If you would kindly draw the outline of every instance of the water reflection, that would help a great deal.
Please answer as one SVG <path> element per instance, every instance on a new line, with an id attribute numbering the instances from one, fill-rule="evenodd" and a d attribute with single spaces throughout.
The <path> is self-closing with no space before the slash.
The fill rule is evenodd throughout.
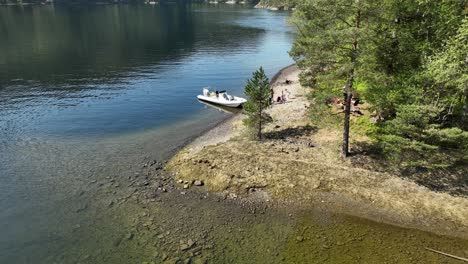
<path id="1" fill-rule="evenodd" d="M 242 110 L 243 109 L 239 107 L 235 108 L 218 105 L 200 100 L 198 98 L 198 102 L 208 107 L 210 107 L 214 109 L 216 109 L 221 112 L 235 114 L 240 113 Z"/>
<path id="2" fill-rule="evenodd" d="M 181 5 L 157 6 L 153 8 L 142 6 L 112 5 L 113 6 L 63 7 L 7 7 L 0 9 L 0 33 L 2 37 L 0 44 L 0 80 L 3 87 L 9 84 L 23 84 L 27 80 L 31 80 L 57 84 L 65 82 L 67 85 L 55 87 L 45 86 L 46 89 L 64 89 L 69 90 L 82 88 L 74 85 L 85 84 L 107 84 L 116 78 L 131 77 L 148 74 L 164 68 L 165 64 L 178 65 L 179 59 L 201 50 L 223 54 L 239 47 L 255 45 L 265 30 L 226 23 L 223 12 L 193 12 L 200 7 L 196 5 Z M 235 15 L 230 19 L 236 19 Z"/>

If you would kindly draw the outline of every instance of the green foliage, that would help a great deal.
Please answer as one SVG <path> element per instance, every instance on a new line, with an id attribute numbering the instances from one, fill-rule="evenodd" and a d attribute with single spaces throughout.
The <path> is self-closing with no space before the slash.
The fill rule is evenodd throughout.
<path id="1" fill-rule="evenodd" d="M 359 92 L 361 98 L 370 103 L 370 110 L 378 116 L 379 124 L 373 124 L 362 118 L 352 121 L 354 131 L 365 132 L 373 138 L 378 148 L 385 157 L 401 165 L 433 167 L 460 164 L 467 157 L 468 73 L 468 36 L 467 1 L 389 0 L 378 1 L 306 0 L 299 4 L 291 22 L 298 27 L 298 35 L 290 53 L 302 69 L 301 83 L 314 88 L 314 100 L 319 103 L 323 98 L 340 95 L 340 89 L 347 80 L 350 70 L 354 75 L 354 90 Z M 354 26 L 357 7 L 361 13 L 359 31 Z M 358 38 L 359 48 L 353 50 L 350 39 Z M 324 110 L 314 105 L 315 110 Z"/>
<path id="2" fill-rule="evenodd" d="M 372 72 L 368 66 L 372 43 L 371 39 L 374 20 L 379 17 L 379 5 L 375 1 L 367 0 L 358 0 L 354 1 L 344 0 L 307 0 L 300 3 L 291 22 L 298 28 L 298 34 L 290 54 L 304 72 L 300 77 L 302 84 L 309 85 L 315 88 L 334 90 L 338 87 L 344 87 L 345 93 L 349 95 L 347 104 L 344 112 L 342 156 L 347 157 L 349 153 L 350 107 L 351 95 L 353 94 L 355 82 L 363 76 Z"/>
<path id="3" fill-rule="evenodd" d="M 449 39 L 443 49 L 430 58 L 426 68 L 426 76 L 433 79 L 435 83 L 431 88 L 431 94 L 438 99 L 438 105 L 443 108 L 446 116 L 450 115 L 451 122 L 457 123 L 457 125 L 466 129 L 468 128 L 467 119 L 468 109 L 468 19 L 464 19 L 456 35 Z"/>
<path id="4" fill-rule="evenodd" d="M 312 90 L 308 97 L 311 102 L 309 110 L 309 116 L 313 124 L 322 127 L 338 127 L 341 123 L 341 116 L 332 113 L 331 108 L 329 105 L 331 102 L 333 97 L 341 96 L 341 91 L 334 93 L 330 93 L 330 90 L 317 88 Z"/>
<path id="5" fill-rule="evenodd" d="M 382 2 L 381 11 L 381 17 L 373 26 L 372 40 L 374 44 L 369 47 L 373 51 L 369 55 L 367 67 L 371 69 L 374 74 L 365 74 L 364 78 L 369 85 L 367 92 L 366 99 L 373 104 L 374 108 L 384 120 L 394 118 L 396 114 L 396 106 L 402 104 L 410 104 L 424 101 L 425 104 L 432 104 L 433 98 L 442 95 L 433 84 L 432 73 L 427 74 L 424 70 L 427 59 L 439 57 L 439 50 L 444 44 L 446 40 L 455 35 L 466 13 L 466 1 L 462 1 L 392 0 Z M 439 60 L 439 65 L 447 63 Z"/>
<path id="6" fill-rule="evenodd" d="M 270 105 L 270 89 L 269 80 L 264 71 L 262 67 L 260 69 L 253 73 L 253 75 L 251 79 L 247 81 L 245 88 L 245 93 L 248 97 L 248 101 L 244 105 L 244 112 L 248 118 L 244 119 L 244 123 L 256 133 L 256 138 L 261 141 L 262 137 L 262 126 L 266 123 L 271 122 L 271 117 L 263 111 Z"/>
<path id="7" fill-rule="evenodd" d="M 297 36 L 290 54 L 304 72 L 301 77 L 302 84 L 314 87 L 318 86 L 341 87 L 345 84 L 349 76 L 351 70 L 356 70 L 355 75 L 359 77 L 361 66 L 365 64 L 366 56 L 362 56 L 361 52 L 365 52 L 368 41 L 369 25 L 375 15 L 375 6 L 374 1 L 355 1 L 335 0 L 331 1 L 327 0 L 307 0 L 302 2 L 298 5 L 291 22 L 298 28 L 298 36 Z M 359 28 L 355 28 L 356 20 L 356 14 L 359 10 L 362 22 Z M 354 38 L 359 39 L 359 51 L 352 48 L 352 43 Z M 355 62 L 350 58 L 356 58 Z"/>
<path id="8" fill-rule="evenodd" d="M 437 116 L 437 110 L 433 107 L 421 105 L 400 105 L 397 110 L 397 114 L 396 118 L 384 123 L 384 126 L 383 126 L 385 133 L 396 135 L 410 139 L 416 139 L 420 138 L 423 131 L 429 128 L 430 121 Z"/>
<path id="9" fill-rule="evenodd" d="M 392 81 L 382 83 L 378 82 L 371 82 L 367 85 L 367 89 L 362 92 L 361 94 L 367 101 L 371 103 L 371 110 L 374 110 L 382 119 L 389 120 L 396 116 L 396 109 L 398 105 L 409 104 L 420 101 L 422 99 L 423 95 L 421 91 L 421 80 L 418 72 L 412 71 L 392 77 Z"/>
<path id="10" fill-rule="evenodd" d="M 448 128 L 440 129 L 434 127 L 425 131 L 425 141 L 426 141 L 434 145 L 437 145 L 444 149 L 459 149 L 464 151 L 468 151 L 468 132 L 456 127 L 452 128 Z"/>
<path id="11" fill-rule="evenodd" d="M 366 98 L 370 101 L 385 120 L 381 125 L 382 129 L 375 136 L 378 144 L 386 157 L 393 160 L 398 160 L 409 166 L 440 167 L 453 166 L 457 164 L 462 164 L 468 150 L 467 144 L 468 132 L 464 131 L 467 126 L 465 119 L 467 103 L 467 76 L 468 24 L 466 19 L 462 21 L 461 9 L 458 3 L 448 1 L 443 3 L 435 3 L 427 4 L 432 8 L 424 11 L 431 20 L 424 18 L 418 18 L 400 25 L 401 30 L 412 36 L 405 45 L 413 49 L 405 53 L 394 57 L 392 60 L 403 66 L 404 58 L 418 57 L 418 62 L 405 65 L 390 74 L 391 80 L 383 84 L 377 84 L 367 91 Z M 418 32 L 422 30 L 429 36 L 420 38 Z M 427 61 L 426 56 L 432 54 Z"/>
<path id="12" fill-rule="evenodd" d="M 434 121 L 439 115 L 438 109 L 432 106 L 422 105 L 400 105 L 397 110 L 397 114 L 395 118 L 382 124 L 374 135 L 377 145 L 388 160 L 389 159 L 405 165 L 431 167 L 451 166 L 457 163 L 463 156 L 459 154 L 468 152 L 468 132 L 464 131 L 459 128 L 444 128 L 434 123 Z"/>
<path id="13" fill-rule="evenodd" d="M 435 54 L 428 63 L 428 69 L 429 73 L 438 83 L 446 85 L 446 86 L 455 87 L 460 90 L 460 92 L 466 91 L 468 84 L 468 61 L 467 57 L 468 45 L 468 18 L 462 21 L 462 23 L 456 35 L 448 40 L 443 50 Z"/>
<path id="14" fill-rule="evenodd" d="M 375 123 L 371 122 L 368 118 L 364 117 L 358 117 L 360 118 L 353 119 L 352 122 L 352 131 L 361 135 L 373 135 L 378 131 L 378 127 Z"/>

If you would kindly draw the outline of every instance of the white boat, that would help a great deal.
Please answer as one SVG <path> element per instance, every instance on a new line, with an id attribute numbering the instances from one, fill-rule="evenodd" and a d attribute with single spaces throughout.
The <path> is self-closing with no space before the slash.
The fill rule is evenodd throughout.
<path id="1" fill-rule="evenodd" d="M 230 95 L 225 91 L 219 91 L 214 92 L 209 90 L 208 88 L 204 88 L 203 90 L 203 94 L 197 96 L 198 99 L 207 102 L 224 106 L 231 107 L 238 107 L 247 101 L 247 100 L 243 98 Z"/>

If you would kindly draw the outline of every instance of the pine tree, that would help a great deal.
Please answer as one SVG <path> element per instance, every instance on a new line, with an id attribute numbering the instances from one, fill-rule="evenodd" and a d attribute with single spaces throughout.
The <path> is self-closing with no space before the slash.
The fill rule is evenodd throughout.
<path id="1" fill-rule="evenodd" d="M 368 40 L 369 25 L 377 10 L 371 0 L 307 0 L 299 5 L 292 22 L 297 26 L 299 34 L 290 53 L 300 67 L 305 71 L 302 77 L 302 81 L 309 85 L 324 87 L 344 87 L 345 103 L 346 101 L 343 130 L 342 156 L 347 157 L 349 153 L 349 126 L 352 95 L 354 91 L 355 83 L 366 58 L 365 53 Z"/>
<path id="2" fill-rule="evenodd" d="M 251 79 L 247 81 L 247 85 L 245 87 L 245 93 L 248 97 L 248 101 L 244 105 L 244 112 L 248 117 L 243 121 L 246 125 L 255 131 L 256 137 L 258 140 L 262 140 L 262 126 L 272 119 L 265 113 L 265 109 L 270 105 L 270 89 L 269 80 L 264 71 L 262 67 L 254 73 Z"/>

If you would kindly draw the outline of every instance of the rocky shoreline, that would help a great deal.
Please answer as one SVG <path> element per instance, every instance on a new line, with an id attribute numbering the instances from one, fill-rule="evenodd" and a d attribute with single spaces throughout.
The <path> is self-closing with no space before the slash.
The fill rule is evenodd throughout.
<path id="1" fill-rule="evenodd" d="M 416 250 L 419 245 L 429 246 L 438 245 L 443 249 L 461 255 L 468 242 L 433 235 L 413 230 L 401 229 L 329 212 L 327 204 L 334 199 L 323 198 L 321 204 L 305 211 L 303 205 L 270 199 L 260 185 L 247 196 L 229 192 L 212 193 L 202 180 L 175 180 L 178 176 L 173 172 L 165 170 L 166 161 L 159 161 L 150 159 L 139 165 L 139 169 L 133 175 L 123 179 L 111 177 L 97 181 L 93 180 L 89 182 L 89 191 L 95 188 L 105 197 L 99 198 L 95 197 L 92 202 L 76 209 L 77 215 L 94 210 L 95 203 L 103 203 L 106 209 L 101 214 L 118 216 L 125 224 L 125 228 L 118 226 L 112 230 L 113 239 L 108 241 L 109 245 L 82 252 L 77 252 L 77 256 L 69 253 L 51 261 L 61 261 L 65 259 L 73 259 L 81 263 L 119 263 L 119 256 L 126 254 L 134 254 L 135 263 L 158 263 L 173 264 L 192 263 L 196 264 L 217 263 L 303 263 L 312 257 L 319 263 L 339 263 L 343 252 L 347 252 L 347 262 L 358 263 L 363 260 L 376 261 L 387 259 L 390 255 L 398 254 L 399 263 L 420 263 L 430 259 L 437 262 L 444 261 L 442 257 L 427 256 L 425 252 Z M 369 244 L 386 248 L 385 253 L 374 255 Z M 74 225 L 72 233 L 87 232 L 87 225 Z M 354 251 L 355 246 L 364 246 L 370 250 Z M 105 221 L 105 226 L 101 227 L 104 231 L 114 223 Z"/>

